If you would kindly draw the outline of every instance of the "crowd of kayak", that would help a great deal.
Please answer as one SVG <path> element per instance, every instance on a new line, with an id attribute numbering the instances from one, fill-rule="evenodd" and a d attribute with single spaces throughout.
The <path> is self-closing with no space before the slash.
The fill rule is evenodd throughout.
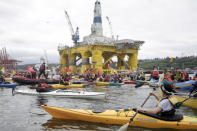
<path id="1" fill-rule="evenodd" d="M 7 82 L 7 79 L 1 77 L 0 82 L 0 87 L 4 87 L 13 88 L 13 92 L 22 94 L 33 95 L 53 96 L 66 97 L 77 98 L 102 99 L 106 98 L 106 94 L 103 92 L 88 92 L 84 90 L 73 90 L 73 88 L 84 88 L 90 85 L 103 86 L 121 86 L 125 84 L 135 84 L 131 87 L 139 88 L 144 86 L 142 85 L 147 85 L 151 87 L 156 90 L 160 90 L 160 87 L 164 87 L 166 91 L 171 93 L 170 101 L 175 105 L 179 102 L 181 105 L 191 107 L 197 109 L 196 103 L 197 101 L 197 76 L 195 73 L 192 78 L 185 72 L 164 71 L 160 74 L 158 70 L 153 70 L 149 76 L 148 80 L 143 72 L 124 74 L 90 74 L 76 75 L 70 73 L 60 74 L 53 76 L 49 78 L 45 75 L 35 76 L 17 74 L 11 77 L 13 82 Z M 109 124 L 114 124 L 123 125 L 130 121 L 130 118 L 133 118 L 133 122 L 129 122 L 129 126 L 134 126 L 150 128 L 162 128 L 185 129 L 197 129 L 197 118 L 176 114 L 167 118 L 152 114 L 149 114 L 133 109 L 107 110 L 103 112 L 95 112 L 90 110 L 74 109 L 65 109 L 57 107 L 42 105 L 41 107 L 45 110 L 55 118 L 59 118 L 85 121 L 102 123 Z M 28 90 L 20 89 L 20 85 L 30 85 Z"/>

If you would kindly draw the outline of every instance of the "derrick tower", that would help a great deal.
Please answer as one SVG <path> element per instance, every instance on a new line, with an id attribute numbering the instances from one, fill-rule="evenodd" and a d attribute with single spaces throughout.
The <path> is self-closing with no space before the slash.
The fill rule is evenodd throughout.
<path id="1" fill-rule="evenodd" d="M 83 73 L 87 72 L 100 73 L 106 72 L 107 73 L 111 73 L 115 71 L 132 70 L 136 70 L 137 68 L 138 61 L 137 57 L 138 55 L 138 51 L 140 47 L 144 42 L 145 41 L 133 40 L 131 39 L 115 40 L 111 38 L 104 36 L 103 37 L 102 17 L 101 2 L 98 0 L 96 0 L 94 8 L 93 22 L 91 26 L 91 31 L 90 35 L 83 37 L 83 42 L 78 42 L 77 46 L 76 44 L 72 47 L 64 46 L 58 47 L 58 49 L 60 56 L 60 62 L 62 71 L 66 71 L 67 69 L 72 70 L 73 73 Z M 114 60 L 114 56 L 115 58 L 117 60 Z"/>
<path id="2" fill-rule="evenodd" d="M 95 3 L 94 12 L 93 25 L 92 23 L 91 29 L 91 33 L 92 35 L 103 36 L 102 20 L 101 13 L 101 6 L 100 1 L 97 0 Z"/>

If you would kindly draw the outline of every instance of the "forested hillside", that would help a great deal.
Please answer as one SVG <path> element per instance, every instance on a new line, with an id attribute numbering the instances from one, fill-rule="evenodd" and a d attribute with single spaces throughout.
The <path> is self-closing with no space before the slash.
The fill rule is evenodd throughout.
<path id="1" fill-rule="evenodd" d="M 139 60 L 139 67 L 143 68 L 144 69 L 154 69 L 152 68 L 156 67 L 160 69 L 168 69 L 172 67 L 176 69 L 183 69 L 188 68 L 195 69 L 193 68 L 197 67 L 197 56 L 189 56 L 185 57 L 181 57 L 169 58 L 170 57 L 164 58 L 159 58 L 149 59 Z"/>

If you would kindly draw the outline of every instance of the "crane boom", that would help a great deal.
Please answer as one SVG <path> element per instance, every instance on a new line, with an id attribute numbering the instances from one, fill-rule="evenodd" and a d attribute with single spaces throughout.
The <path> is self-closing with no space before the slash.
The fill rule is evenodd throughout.
<path id="1" fill-rule="evenodd" d="M 106 16 L 107 21 L 108 20 L 110 31 L 112 40 L 113 39 L 114 41 L 114 37 L 112 28 L 111 21 L 110 21 L 108 16 Z"/>
<path id="2" fill-rule="evenodd" d="M 67 20 L 67 22 L 69 26 L 71 33 L 71 35 L 74 35 L 74 30 L 72 25 L 68 14 L 66 10 L 65 11 L 65 16 Z"/>
<path id="3" fill-rule="evenodd" d="M 65 14 L 67 21 L 68 24 L 70 29 L 72 39 L 75 44 L 76 45 L 77 45 L 79 38 L 79 30 L 78 32 L 79 28 L 77 26 L 76 31 L 75 33 L 71 22 L 68 14 L 66 10 L 65 9 Z"/>

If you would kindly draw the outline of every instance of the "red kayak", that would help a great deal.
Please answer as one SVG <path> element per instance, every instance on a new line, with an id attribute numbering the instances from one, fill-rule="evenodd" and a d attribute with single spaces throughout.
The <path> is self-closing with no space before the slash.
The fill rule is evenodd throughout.
<path id="1" fill-rule="evenodd" d="M 124 84 L 136 84 L 138 82 L 134 81 L 130 80 L 132 81 L 124 81 Z"/>

